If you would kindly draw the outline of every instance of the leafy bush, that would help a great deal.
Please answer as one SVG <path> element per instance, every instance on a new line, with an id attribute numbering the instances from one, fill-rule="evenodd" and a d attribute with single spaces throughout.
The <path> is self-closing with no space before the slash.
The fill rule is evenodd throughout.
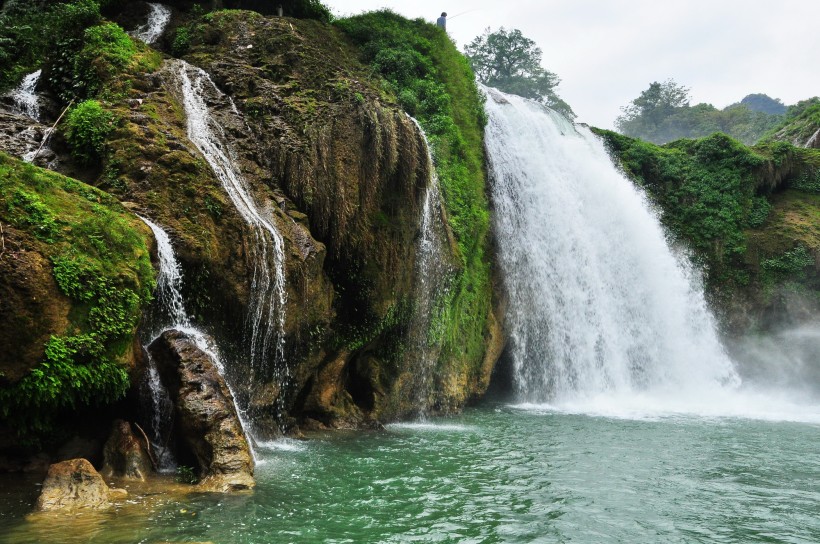
<path id="1" fill-rule="evenodd" d="M 800 245 L 788 251 L 777 257 L 766 259 L 761 262 L 761 267 L 774 279 L 781 280 L 791 278 L 795 278 L 799 279 L 805 277 L 805 269 L 815 264 L 814 258 L 804 246 Z"/>
<path id="2" fill-rule="evenodd" d="M 191 44 L 191 28 L 188 26 L 180 26 L 175 31 L 174 39 L 173 39 L 171 47 L 171 52 L 175 57 L 180 57 L 187 53 Z"/>
<path id="3" fill-rule="evenodd" d="M 113 128 L 114 116 L 105 110 L 97 100 L 87 100 L 75 106 L 68 113 L 65 120 L 66 138 L 71 148 L 73 156 L 80 162 L 84 164 L 90 164 L 100 159 L 103 155 L 107 138 Z"/>
<path id="4" fill-rule="evenodd" d="M 109 82 L 128 67 L 137 52 L 135 44 L 120 26 L 112 23 L 106 23 L 101 25 L 93 26 L 85 30 L 82 48 L 74 58 L 73 77 L 73 90 L 76 95 L 89 97 L 96 96 L 103 88 L 105 84 Z"/>
<path id="5" fill-rule="evenodd" d="M 751 228 L 757 228 L 762 227 L 771 212 L 772 206 L 765 197 L 756 197 L 752 199 L 752 205 L 747 217 L 747 225 Z"/>

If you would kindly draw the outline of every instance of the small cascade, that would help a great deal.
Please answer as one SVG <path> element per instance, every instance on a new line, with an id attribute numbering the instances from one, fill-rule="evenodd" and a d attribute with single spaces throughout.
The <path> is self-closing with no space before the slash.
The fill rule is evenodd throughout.
<path id="1" fill-rule="evenodd" d="M 446 257 L 447 240 L 445 227 L 441 212 L 442 207 L 439 183 L 426 135 L 417 120 L 410 117 L 424 137 L 427 148 L 430 178 L 425 194 L 420 221 L 420 232 L 416 249 L 416 261 L 415 310 L 411 325 L 410 339 L 413 351 L 419 359 L 416 366 L 415 401 L 420 419 L 425 419 L 431 407 L 435 384 L 434 380 L 440 346 L 434 343 L 430 337 L 437 301 L 443 295 L 447 278 L 452 272 Z"/>
<path id="2" fill-rule="evenodd" d="M 284 330 L 286 301 L 284 239 L 267 214 L 261 211 L 236 163 L 234 151 L 227 140 L 225 129 L 214 116 L 208 104 L 210 99 L 228 106 L 235 116 L 238 110 L 232 100 L 219 90 L 206 72 L 183 61 L 175 60 L 170 63 L 178 79 L 187 121 L 188 136 L 209 164 L 239 213 L 249 228 L 248 249 L 253 266 L 248 316 L 246 323 L 248 355 L 251 371 L 250 380 L 273 378 L 284 391 L 290 380 L 289 370 L 284 357 Z M 280 417 L 284 400 L 280 394 L 278 400 Z"/>
<path id="3" fill-rule="evenodd" d="M 171 10 L 165 5 L 158 3 L 149 3 L 150 11 L 147 22 L 131 32 L 131 35 L 149 45 L 153 44 L 163 33 L 171 17 Z"/>
<path id="4" fill-rule="evenodd" d="M 40 100 L 36 92 L 36 87 L 39 81 L 41 74 L 41 69 L 25 76 L 19 86 L 12 91 L 9 96 L 11 97 L 14 103 L 13 110 L 27 116 L 35 121 L 39 121 L 39 114 Z"/>
<path id="5" fill-rule="evenodd" d="M 807 141 L 803 147 L 808 148 L 820 148 L 820 142 L 818 141 L 820 138 L 820 129 L 818 129 Z"/>
<path id="6" fill-rule="evenodd" d="M 567 404 L 648 394 L 665 402 L 668 398 L 715 399 L 739 385 L 739 378 L 718 337 L 714 318 L 707 306 L 699 277 L 687 260 L 671 251 L 662 227 L 641 192 L 615 168 L 602 142 L 584 127 L 577 127 L 556 113 L 525 99 L 486 88 L 489 122 L 486 128 L 486 143 L 491 174 L 497 245 L 509 300 L 507 322 L 515 384 L 523 402 Z"/>
<path id="7" fill-rule="evenodd" d="M 193 325 L 185 310 L 181 290 L 183 278 L 181 264 L 177 261 L 168 233 L 158 225 L 145 217 L 138 216 L 152 231 L 157 242 L 159 265 L 156 293 L 158 302 L 163 315 L 157 329 L 150 334 L 151 341 L 165 330 L 174 329 L 187 333 L 193 340 L 196 346 L 211 357 L 220 373 L 226 376 L 220 353 L 209 337 Z M 148 354 L 149 370 L 148 382 L 152 400 L 152 427 L 155 442 L 154 446 L 160 454 L 160 470 L 173 470 L 176 466 L 172 453 L 167 447 L 171 432 L 173 407 L 168 392 L 161 383 L 156 365 L 150 356 L 150 352 L 146 349 Z M 255 442 L 250 434 L 250 423 L 241 408 L 235 404 L 236 411 L 241 423 L 255 461 L 257 460 Z M 225 380 L 235 400 L 236 396 L 230 383 Z"/>
<path id="8" fill-rule="evenodd" d="M 151 400 L 151 436 L 152 448 L 156 453 L 157 469 L 161 472 L 173 472 L 177 467 L 176 459 L 170 446 L 170 442 L 173 426 L 173 405 L 168 392 L 161 381 L 156 364 L 149 352 L 146 350 L 148 365 L 147 384 Z"/>

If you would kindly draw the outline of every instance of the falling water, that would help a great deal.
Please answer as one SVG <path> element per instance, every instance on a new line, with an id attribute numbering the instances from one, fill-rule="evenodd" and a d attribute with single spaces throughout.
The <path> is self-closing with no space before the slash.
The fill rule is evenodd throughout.
<path id="1" fill-rule="evenodd" d="M 574 126 L 561 116 L 533 102 L 487 89 L 489 122 L 486 133 L 500 262 L 509 298 L 508 325 L 515 382 L 521 401 L 559 404 L 650 394 L 662 399 L 685 396 L 694 400 L 717 397 L 740 382 L 719 340 L 713 316 L 706 305 L 699 277 L 685 259 L 671 252 L 660 223 L 640 191 L 615 168 L 602 143 L 587 129 Z"/>
<path id="2" fill-rule="evenodd" d="M 188 136 L 209 164 L 241 216 L 250 228 L 249 252 L 253 263 L 253 271 L 247 329 L 249 333 L 249 361 L 252 372 L 264 373 L 272 359 L 274 377 L 281 386 L 286 386 L 290 378 L 288 368 L 284 360 L 284 330 L 286 297 L 284 261 L 284 240 L 272 222 L 258 207 L 236 163 L 233 150 L 228 143 L 224 128 L 211 113 L 206 97 L 228 103 L 235 114 L 236 108 L 232 101 L 222 93 L 204 71 L 181 61 L 172 61 L 179 79 L 187 120 Z M 282 396 L 277 400 L 281 416 Z"/>
<path id="3" fill-rule="evenodd" d="M 818 129 L 807 141 L 803 147 L 808 148 L 814 148 L 818 141 L 818 138 L 820 138 L 820 129 Z"/>
<path id="4" fill-rule="evenodd" d="M 210 338 L 191 323 L 185 309 L 181 291 L 183 278 L 181 264 L 177 261 L 168 233 L 158 225 L 145 217 L 137 216 L 151 228 L 156 240 L 159 260 L 159 272 L 157 278 L 156 296 L 163 314 L 163 323 L 150 335 L 153 340 L 166 329 L 177 329 L 187 334 L 194 342 L 198 348 L 210 356 L 221 375 L 226 376 L 220 353 Z M 166 446 L 171 430 L 173 406 L 166 388 L 162 384 L 155 364 L 147 348 L 149 367 L 149 386 L 151 391 L 153 414 L 152 423 L 155 440 L 155 447 L 160 454 L 160 468 L 164 470 L 174 470 L 175 464 L 172 453 Z M 253 437 L 249 434 L 251 427 L 244 412 L 234 401 L 234 405 L 254 459 L 257 460 Z M 234 399 L 236 395 L 228 380 L 225 381 Z"/>
<path id="5" fill-rule="evenodd" d="M 41 69 L 25 76 L 19 86 L 12 91 L 10 95 L 14 102 L 14 109 L 19 112 L 35 120 L 39 121 L 39 98 L 36 92 L 36 87 L 39 81 L 41 74 Z"/>
<path id="6" fill-rule="evenodd" d="M 419 359 L 415 367 L 415 402 L 419 418 L 425 419 L 432 403 L 436 366 L 440 346 L 433 342 L 430 337 L 437 299 L 444 294 L 446 278 L 451 272 L 446 257 L 446 233 L 441 213 L 441 199 L 439 183 L 426 135 L 417 120 L 410 117 L 424 137 L 427 153 L 430 178 L 426 188 L 420 220 L 420 230 L 416 248 L 415 310 L 411 324 L 410 339 L 414 353 Z"/>
<path id="7" fill-rule="evenodd" d="M 157 3 L 149 3 L 150 11 L 147 22 L 134 30 L 131 34 L 138 39 L 149 45 L 153 44 L 163 33 L 171 17 L 171 11 L 167 6 Z"/>

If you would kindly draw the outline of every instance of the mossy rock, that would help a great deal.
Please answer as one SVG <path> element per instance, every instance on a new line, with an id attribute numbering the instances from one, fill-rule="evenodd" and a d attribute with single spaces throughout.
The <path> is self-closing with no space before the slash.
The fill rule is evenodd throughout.
<path id="1" fill-rule="evenodd" d="M 4 345 L 8 346 L 0 356 L 4 376 L 0 393 L 3 423 L 35 441 L 40 433 L 50 432 L 53 421 L 63 411 L 114 402 L 123 396 L 129 384 L 128 371 L 135 365 L 135 331 L 143 310 L 150 301 L 155 282 L 149 251 L 150 230 L 111 196 L 81 182 L 36 167 L 0 154 L 0 223 L 4 224 L 0 267 L 7 272 L 0 276 L 0 292 L 9 294 L 2 299 Z"/>

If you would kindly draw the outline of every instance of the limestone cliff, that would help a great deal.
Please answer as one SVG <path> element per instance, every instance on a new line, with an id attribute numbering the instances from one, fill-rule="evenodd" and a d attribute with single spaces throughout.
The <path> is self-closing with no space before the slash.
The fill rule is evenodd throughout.
<path id="1" fill-rule="evenodd" d="M 175 10 L 173 23 L 190 31 L 183 61 L 159 58 L 141 44 L 131 60 L 101 73 L 102 90 L 98 95 L 108 127 L 96 161 L 80 161 L 69 133 L 60 129 L 50 141 L 49 164 L 106 192 L 94 192 L 160 224 L 169 232 L 184 273 L 183 294 L 192 319 L 217 340 L 239 402 L 263 436 L 301 426 L 359 427 L 416 413 L 418 353 L 409 341 L 416 303 L 418 246 L 423 201 L 432 175 L 424 136 L 374 74 L 357 60 L 358 51 L 337 28 L 314 21 L 266 17 L 250 12 L 213 12 L 200 17 Z M 284 357 L 270 356 L 255 367 L 247 350 L 251 333 L 248 315 L 255 298 L 255 236 L 189 132 L 181 71 L 201 68 L 212 83 L 198 89 L 230 158 L 256 207 L 283 239 L 285 282 L 283 335 Z M 47 254 L 8 274 L 3 303 L 14 317 L 5 333 L 17 338 L 24 327 L 29 338 L 18 347 L 28 363 L 9 366 L 6 375 L 19 379 L 37 364 L 49 335 L 60 334 L 77 307 L 54 287 Z M 478 330 L 478 350 L 441 354 L 429 401 L 436 411 L 456 410 L 485 391 L 502 342 L 500 320 L 494 317 L 489 287 L 476 294 L 480 315 L 453 316 Z M 438 257 L 453 272 L 464 266 L 444 209 L 433 211 L 450 241 Z M 128 222 L 145 240 L 146 230 L 132 214 Z M 121 31 L 102 23 L 125 50 Z M 153 328 L 151 312 L 145 314 L 144 332 Z M 28 290 L 34 294 L 27 303 L 16 299 Z M 56 291 L 33 301 L 37 290 Z M 167 36 L 157 46 L 175 49 Z M 19 153 L 29 149 L 9 144 L 6 149 Z M 5 236 L 16 243 L 17 231 Z"/>

